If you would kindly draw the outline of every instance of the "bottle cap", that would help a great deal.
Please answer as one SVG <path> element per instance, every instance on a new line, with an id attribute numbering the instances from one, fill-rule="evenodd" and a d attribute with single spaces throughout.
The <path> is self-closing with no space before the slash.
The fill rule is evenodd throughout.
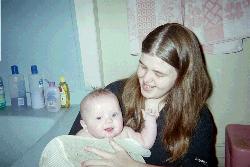
<path id="1" fill-rule="evenodd" d="M 65 80 L 64 76 L 61 76 L 60 78 L 60 82 L 65 82 Z"/>
<path id="2" fill-rule="evenodd" d="M 3 82 L 1 76 L 0 79 L 0 86 L 3 86 Z"/>
<path id="3" fill-rule="evenodd" d="M 32 65 L 31 68 L 31 73 L 33 74 L 37 74 L 38 73 L 37 66 L 36 65 Z"/>
<path id="4" fill-rule="evenodd" d="M 19 74 L 18 70 L 18 66 L 17 65 L 13 65 L 12 67 L 11 65 L 12 74 Z"/>
<path id="5" fill-rule="evenodd" d="M 55 82 L 47 82 L 49 83 L 49 87 L 51 87 L 55 86 Z"/>

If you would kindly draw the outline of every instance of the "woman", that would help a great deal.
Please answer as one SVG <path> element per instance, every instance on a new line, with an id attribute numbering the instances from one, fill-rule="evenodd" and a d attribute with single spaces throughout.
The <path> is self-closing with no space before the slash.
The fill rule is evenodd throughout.
<path id="1" fill-rule="evenodd" d="M 133 128 L 134 130 L 139 131 L 143 126 L 143 122 L 141 110 L 147 106 L 154 107 L 158 111 L 160 116 L 157 120 L 157 138 L 151 150 L 151 157 L 145 158 L 146 164 L 142 164 L 131 159 L 125 151 L 111 139 L 111 145 L 114 147 L 115 153 L 109 153 L 93 148 L 87 148 L 86 150 L 94 153 L 100 156 L 102 160 L 91 160 L 83 162 L 81 166 L 105 166 L 120 167 L 127 166 L 132 167 L 155 166 L 182 166 L 186 167 L 205 166 L 215 166 L 214 161 L 214 138 L 215 128 L 212 116 L 206 105 L 206 101 L 211 93 L 212 88 L 212 84 L 206 69 L 205 63 L 199 43 L 195 35 L 188 28 L 176 23 L 169 23 L 158 27 L 147 35 L 142 44 L 142 52 L 136 74 L 127 79 L 112 83 L 106 87 L 116 94 L 123 110 L 124 118 L 124 124 Z M 80 120 L 76 120 L 73 126 L 70 134 L 75 134 L 79 127 L 76 123 Z"/>

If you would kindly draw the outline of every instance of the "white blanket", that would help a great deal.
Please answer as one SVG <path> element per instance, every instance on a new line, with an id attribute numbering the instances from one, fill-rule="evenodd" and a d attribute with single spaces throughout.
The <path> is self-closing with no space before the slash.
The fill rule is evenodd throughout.
<path id="1" fill-rule="evenodd" d="M 76 167 L 74 166 L 80 167 L 80 163 L 85 160 L 94 159 L 101 159 L 93 153 L 88 152 L 84 151 L 84 146 L 91 146 L 110 152 L 114 152 L 113 148 L 109 143 L 108 139 L 97 139 L 89 138 L 78 136 L 67 135 L 63 135 L 55 138 L 49 142 L 43 151 L 39 163 L 39 167 Z M 139 143 L 134 140 L 128 138 L 126 139 L 117 139 L 116 142 L 124 148 L 134 160 L 144 162 L 143 157 L 149 157 L 151 154 L 149 150 L 142 147 Z"/>

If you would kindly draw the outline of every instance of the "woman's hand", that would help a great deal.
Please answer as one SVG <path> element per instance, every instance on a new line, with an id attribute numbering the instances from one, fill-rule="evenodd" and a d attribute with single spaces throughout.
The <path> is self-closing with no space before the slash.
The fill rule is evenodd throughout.
<path id="1" fill-rule="evenodd" d="M 113 139 L 110 139 L 110 143 L 113 148 L 115 152 L 113 153 L 106 152 L 92 147 L 86 147 L 85 150 L 86 151 L 94 153 L 99 156 L 102 158 L 100 159 L 90 160 L 84 161 L 81 163 L 81 167 L 122 167 L 144 167 L 144 164 L 138 162 L 132 159 L 124 149 L 115 142 L 114 141 Z"/>

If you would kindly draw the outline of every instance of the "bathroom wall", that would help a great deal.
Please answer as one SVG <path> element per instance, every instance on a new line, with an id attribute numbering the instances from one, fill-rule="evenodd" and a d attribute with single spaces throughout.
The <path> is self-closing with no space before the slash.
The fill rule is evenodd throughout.
<path id="1" fill-rule="evenodd" d="M 113 81 L 130 76 L 136 69 L 138 62 L 139 57 L 134 57 L 129 54 L 128 32 L 127 15 L 126 1 L 122 0 L 110 0 L 100 1 L 96 0 L 97 4 L 98 11 L 99 29 L 101 45 L 102 55 L 102 60 L 104 80 L 105 85 L 106 85 Z"/>
<path id="2" fill-rule="evenodd" d="M 2 23 L 1 44 L 2 49 L 1 53 L 0 70 L 0 74 L 3 78 L 6 91 L 7 104 L 9 105 L 10 101 L 8 91 L 8 76 L 11 75 L 11 71 L 10 66 L 15 64 L 18 65 L 20 73 L 24 74 L 26 81 L 26 88 L 28 88 L 28 84 L 27 80 L 30 73 L 30 66 L 34 64 L 38 65 L 38 70 L 47 80 L 54 81 L 58 84 L 60 75 L 63 75 L 68 83 L 71 91 L 71 100 L 72 104 L 79 104 L 80 101 L 85 94 L 85 89 L 83 71 L 83 67 L 81 59 L 81 53 L 79 45 L 78 34 L 73 0 L 59 0 L 61 1 L 51 0 L 1 0 L 2 9 Z"/>
<path id="3" fill-rule="evenodd" d="M 224 152 L 225 130 L 225 126 L 232 123 L 239 124 L 250 124 L 250 114 L 249 110 L 250 104 L 249 105 L 250 93 L 250 40 L 249 38 L 243 41 L 243 51 L 238 53 L 225 54 L 215 55 L 206 55 L 208 69 L 212 79 L 214 88 L 213 93 L 209 101 L 211 111 L 213 113 L 218 132 L 217 137 L 217 155 L 220 163 L 219 166 L 224 166 Z"/>

